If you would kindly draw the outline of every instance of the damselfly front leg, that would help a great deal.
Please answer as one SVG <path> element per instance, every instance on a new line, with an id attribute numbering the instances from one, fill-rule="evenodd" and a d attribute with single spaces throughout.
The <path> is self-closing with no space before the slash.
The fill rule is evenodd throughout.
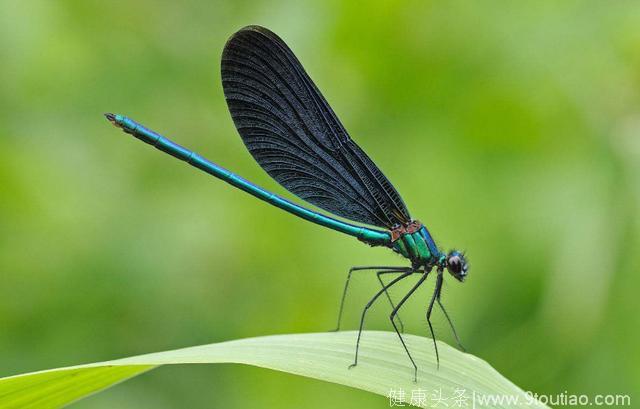
<path id="1" fill-rule="evenodd" d="M 434 303 L 440 291 L 443 281 L 442 274 L 442 270 L 438 269 L 437 273 L 435 289 L 432 296 L 427 310 L 426 317 L 429 328 L 434 346 L 435 353 L 436 359 L 437 367 L 439 370 L 439 355 L 435 335 L 431 321 L 431 315 L 433 308 Z"/>
<path id="2" fill-rule="evenodd" d="M 442 310 L 451 328 L 457 344 L 462 351 L 466 353 L 466 350 L 462 344 L 455 329 L 454 325 L 448 314 L 446 310 L 441 302 L 441 286 L 436 296 L 436 300 L 438 304 Z"/>

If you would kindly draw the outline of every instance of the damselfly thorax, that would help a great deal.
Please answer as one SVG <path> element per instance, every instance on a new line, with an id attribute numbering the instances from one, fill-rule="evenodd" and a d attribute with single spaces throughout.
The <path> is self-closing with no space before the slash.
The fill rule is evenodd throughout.
<path id="1" fill-rule="evenodd" d="M 412 261 L 412 266 L 416 269 L 423 267 L 428 269 L 436 265 L 442 256 L 429 232 L 424 225 L 417 220 L 413 220 L 404 225 L 396 225 L 391 231 L 391 241 L 393 250 Z"/>

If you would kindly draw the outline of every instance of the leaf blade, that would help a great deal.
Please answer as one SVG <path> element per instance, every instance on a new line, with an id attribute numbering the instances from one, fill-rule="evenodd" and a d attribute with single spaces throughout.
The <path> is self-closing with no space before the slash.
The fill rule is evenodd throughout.
<path id="1" fill-rule="evenodd" d="M 509 381 L 484 361 L 439 342 L 441 365 L 437 370 L 430 339 L 411 335 L 403 336 L 419 367 L 417 384 L 413 382 L 413 370 L 394 332 L 365 331 L 362 338 L 361 353 L 358 366 L 350 370 L 346 369 L 353 359 L 356 332 L 276 335 L 230 341 L 137 356 L 121 359 L 14 376 L 0 379 L 0 407 L 28 407 L 38 402 L 41 407 L 54 408 L 61 407 L 161 365 L 195 363 L 234 363 L 258 366 L 358 388 L 385 396 L 392 390 L 406 390 L 441 391 L 442 396 L 453 397 L 460 388 L 470 394 L 518 396 L 521 402 L 518 407 L 547 408 L 543 405 L 532 401 L 530 405 L 523 405 L 527 400 L 526 393 Z M 484 407 L 506 408 L 515 406 L 507 402 L 497 402 L 493 405 Z M 8 406 L 18 401 L 23 406 Z M 411 396 L 407 395 L 405 401 L 409 402 Z"/>

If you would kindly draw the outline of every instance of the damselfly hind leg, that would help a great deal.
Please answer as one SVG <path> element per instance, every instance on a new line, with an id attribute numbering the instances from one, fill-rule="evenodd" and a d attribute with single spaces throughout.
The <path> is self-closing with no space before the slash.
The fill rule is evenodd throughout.
<path id="1" fill-rule="evenodd" d="M 384 274 L 402 273 L 404 272 L 411 271 L 411 268 L 406 267 L 384 266 L 360 266 L 358 267 L 353 267 L 349 270 L 343 291 L 340 304 L 336 328 L 330 331 L 334 332 L 339 331 L 341 325 L 341 321 L 347 293 L 352 274 L 353 272 L 360 271 L 377 271 L 377 277 L 383 289 L 386 287 L 380 276 Z M 389 293 L 385 289 L 386 296 L 392 308 L 395 308 L 394 304 Z M 404 331 L 403 324 L 400 319 L 401 330 Z"/>
<path id="2" fill-rule="evenodd" d="M 378 297 L 398 282 L 416 272 L 410 270 L 405 272 L 400 276 L 395 278 L 391 281 L 384 287 L 375 294 L 365 306 L 361 316 L 358 334 L 356 344 L 356 348 L 354 360 L 354 363 L 348 367 L 351 368 L 357 365 L 358 359 L 359 345 L 366 315 L 367 311 L 371 307 Z"/>

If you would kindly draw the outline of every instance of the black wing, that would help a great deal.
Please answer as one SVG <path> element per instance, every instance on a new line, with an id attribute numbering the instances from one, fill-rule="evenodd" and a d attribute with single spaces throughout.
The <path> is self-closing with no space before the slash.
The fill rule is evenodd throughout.
<path id="1" fill-rule="evenodd" d="M 272 177 L 288 190 L 304 200 L 332 213 L 354 221 L 387 228 L 410 221 L 410 215 L 401 197 L 383 173 L 351 138 L 291 50 L 277 35 L 262 26 L 248 26 L 235 33 L 226 44 L 222 57 L 222 80 L 225 96 L 234 122 L 246 146 L 258 163 Z"/>

